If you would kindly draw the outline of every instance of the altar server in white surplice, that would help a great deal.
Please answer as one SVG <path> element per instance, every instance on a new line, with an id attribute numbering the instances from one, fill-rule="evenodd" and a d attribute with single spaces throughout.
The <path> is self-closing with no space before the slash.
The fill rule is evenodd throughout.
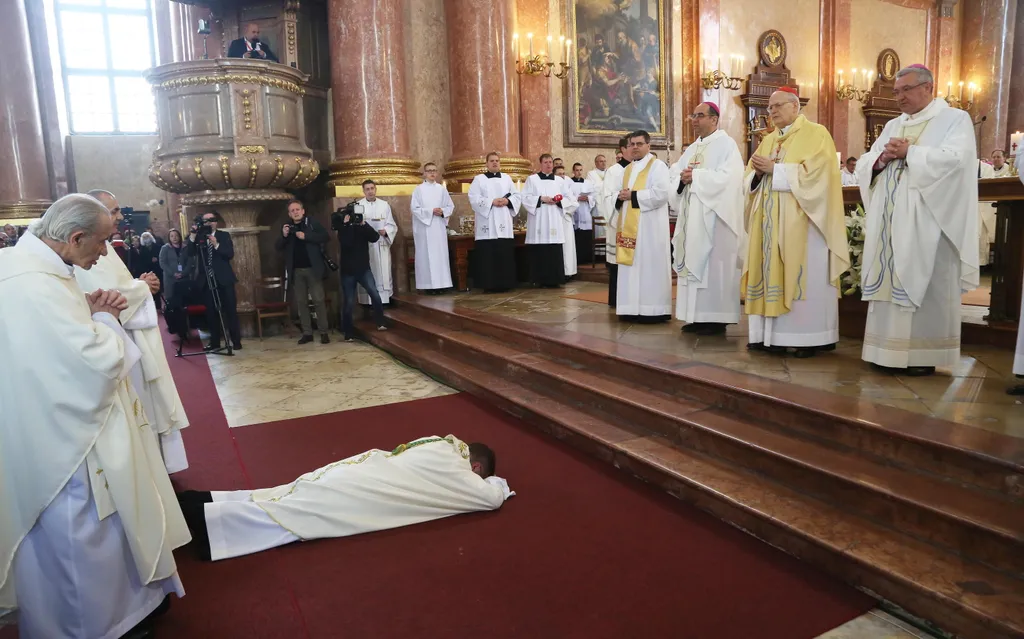
<path id="1" fill-rule="evenodd" d="M 995 204 L 991 202 L 978 201 L 979 249 L 979 267 L 988 265 L 991 245 L 995 240 L 996 212 Z M 992 179 L 996 177 L 994 167 L 979 159 L 978 179 Z"/>
<path id="2" fill-rule="evenodd" d="M 491 151 L 486 158 L 486 171 L 474 178 L 469 190 L 468 198 L 474 213 L 474 285 L 488 292 L 500 292 L 515 288 L 517 281 L 517 268 L 515 254 L 514 219 L 519 213 L 521 203 L 519 190 L 509 175 L 500 171 L 500 154 Z"/>
<path id="3" fill-rule="evenodd" d="M 136 280 L 108 242 L 106 254 L 90 269 L 75 268 L 75 276 L 82 290 L 117 290 L 128 300 L 129 306 L 120 316 L 121 323 L 130 338 L 142 353 L 142 358 L 131 370 L 130 379 L 142 402 L 146 419 L 153 432 L 157 434 L 168 474 L 188 469 L 187 457 L 180 429 L 188 427 L 188 421 L 167 361 L 153 294 L 159 290 L 159 277 L 148 272 Z M 110 192 L 97 190 L 88 192 L 107 207 L 116 224 L 123 219 L 116 197 Z"/>
<path id="4" fill-rule="evenodd" d="M 444 437 L 424 437 L 389 451 L 373 449 L 312 471 L 285 485 L 256 491 L 206 492 L 189 491 L 178 496 L 203 558 L 214 561 L 250 554 L 297 541 L 342 537 L 406 526 L 464 513 L 497 510 L 513 493 L 504 479 L 494 476 L 495 458 L 493 451 L 482 443 L 466 444 L 451 435 Z"/>
<path id="5" fill-rule="evenodd" d="M 566 281 L 570 280 L 575 277 L 578 271 L 575 226 L 576 210 L 570 215 L 563 214 L 563 267 Z M 569 193 L 569 198 L 576 202 L 578 211 L 578 200 L 574 197 L 575 193 L 571 181 L 566 175 L 566 170 L 564 166 L 555 166 L 554 170 L 555 176 L 562 179 Z"/>
<path id="6" fill-rule="evenodd" d="M 566 218 L 571 229 L 571 218 L 576 207 L 565 179 L 554 175 L 553 159 L 550 154 L 543 154 L 539 160 L 541 168 L 539 172 L 528 177 L 522 191 L 522 203 L 528 214 L 526 242 L 530 264 L 530 279 L 536 286 L 551 287 L 561 286 L 565 281 L 565 267 L 563 249 L 566 233 Z"/>
<path id="7" fill-rule="evenodd" d="M 397 236 L 397 226 L 393 217 L 390 205 L 376 196 L 377 184 L 371 180 L 365 180 L 362 185 L 364 196 L 359 202 L 363 207 L 364 220 L 379 233 L 381 239 L 369 246 L 370 269 L 375 280 L 382 304 L 388 304 L 393 291 L 392 264 L 391 247 Z M 360 288 L 358 292 L 359 304 L 370 305 L 370 299 L 367 293 Z"/>
<path id="8" fill-rule="evenodd" d="M 706 335 L 725 333 L 726 325 L 739 323 L 741 263 L 739 257 L 743 236 L 743 189 L 744 166 L 737 145 L 730 136 L 718 128 L 719 112 L 715 103 L 703 102 L 696 107 L 691 117 L 693 129 L 698 136 L 672 168 L 674 208 L 678 211 L 673 246 L 674 268 L 679 275 L 675 314 L 677 319 L 687 322 L 682 331 Z"/>
<path id="9" fill-rule="evenodd" d="M 1021 306 L 1018 323 L 1018 332 L 1012 372 L 1019 378 L 1024 378 L 1024 290 L 1022 290 Z M 1024 144 L 1017 151 L 1015 166 L 1018 167 L 1019 178 L 1024 184 L 1024 173 L 1019 170 L 1024 167 Z M 1024 384 L 1017 384 L 1008 391 L 1015 395 L 1024 395 Z"/>
<path id="10" fill-rule="evenodd" d="M 420 290 L 435 291 L 451 288 L 452 284 L 449 256 L 447 226 L 454 209 L 454 204 L 446 188 L 437 182 L 438 172 L 436 164 L 428 163 L 424 165 L 424 182 L 415 188 L 412 196 L 411 207 L 415 248 L 415 272 L 416 288 Z"/>
<path id="11" fill-rule="evenodd" d="M 862 156 L 858 169 L 861 194 L 866 210 L 865 235 L 861 281 L 862 298 L 869 302 L 862 359 L 878 366 L 915 375 L 931 374 L 937 366 L 952 366 L 960 360 L 961 293 L 978 287 L 978 161 L 972 120 L 967 112 L 950 107 L 943 98 L 933 98 L 933 74 L 923 66 L 914 65 L 897 72 L 894 90 L 902 115 L 888 123 L 869 152 Z"/>
<path id="12" fill-rule="evenodd" d="M 616 196 L 616 210 L 612 217 L 611 226 L 616 232 L 616 258 L 618 273 L 616 314 L 647 322 L 662 321 L 672 318 L 672 287 L 668 204 L 672 182 L 668 166 L 650 153 L 650 135 L 644 131 L 637 131 L 629 136 L 629 145 L 634 161 L 624 169 L 620 190 Z"/>
<path id="13" fill-rule="evenodd" d="M 573 174 L 570 180 L 569 186 L 572 193 L 577 202 L 577 208 L 574 214 L 574 226 L 577 263 L 593 262 L 594 232 L 594 217 L 596 209 L 595 205 L 597 189 L 594 184 L 582 176 L 583 170 L 582 164 L 576 162 L 572 168 Z"/>
<path id="14" fill-rule="evenodd" d="M 0 385 L 0 578 L 0 615 L 18 608 L 19 636 L 25 639 L 122 638 L 162 605 L 169 593 L 184 594 L 171 551 L 191 541 L 156 442 L 127 375 L 142 355 L 117 321 L 129 303 L 118 291 L 81 291 L 72 268 L 90 269 L 106 251 L 106 241 L 115 228 L 108 209 L 93 197 L 74 193 L 55 202 L 16 246 L 0 252 L 0 361 L 13 368 Z"/>
<path id="15" fill-rule="evenodd" d="M 606 172 L 607 161 L 605 155 L 600 154 L 594 157 L 595 168 L 586 174 L 585 179 L 593 186 L 594 200 L 591 204 L 591 211 L 592 217 L 600 224 L 595 224 L 593 228 L 594 238 L 605 238 L 606 227 L 602 224 L 604 221 L 599 201 L 602 193 Z"/>
<path id="16" fill-rule="evenodd" d="M 616 230 L 611 226 L 611 221 L 621 203 L 618 199 L 619 193 L 622 189 L 622 180 L 625 168 L 629 166 L 632 158 L 632 151 L 629 147 L 628 137 L 619 138 L 616 163 L 606 171 L 599 202 L 600 211 L 605 223 L 606 233 L 605 254 L 606 264 L 609 274 L 608 305 L 614 308 L 617 303 L 617 291 L 618 267 L 616 261 Z"/>

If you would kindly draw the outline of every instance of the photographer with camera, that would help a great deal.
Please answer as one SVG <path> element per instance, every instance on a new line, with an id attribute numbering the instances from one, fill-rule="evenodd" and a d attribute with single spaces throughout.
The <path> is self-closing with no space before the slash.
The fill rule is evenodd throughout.
<path id="1" fill-rule="evenodd" d="M 340 249 L 339 264 L 343 297 L 342 328 L 346 342 L 353 340 L 353 309 L 356 299 L 356 285 L 360 284 L 371 300 L 375 321 L 379 331 L 386 330 L 382 301 L 370 266 L 370 245 L 379 241 L 381 234 L 363 219 L 363 206 L 359 203 L 354 202 L 332 213 L 332 229 L 337 231 Z"/>
<path id="2" fill-rule="evenodd" d="M 282 226 L 282 235 L 276 241 L 276 249 L 284 252 L 287 277 L 293 290 L 303 333 L 297 344 L 305 344 L 313 341 L 312 324 L 307 299 L 311 296 L 316 308 L 321 343 L 326 344 L 330 342 L 328 334 L 328 322 L 323 285 L 325 274 L 325 261 L 323 248 L 329 239 L 327 231 L 317 222 L 307 216 L 301 201 L 294 199 L 288 202 L 287 210 L 290 221 Z"/>
<path id="3" fill-rule="evenodd" d="M 187 245 L 188 258 L 194 258 L 195 270 L 191 277 L 203 294 L 210 334 L 210 341 L 205 351 L 220 350 L 223 330 L 222 321 L 230 335 L 233 350 L 241 350 L 240 331 L 235 286 L 237 279 L 230 263 L 234 256 L 232 239 L 228 232 L 217 230 L 222 220 L 217 212 L 207 212 L 197 217 L 190 230 Z"/>

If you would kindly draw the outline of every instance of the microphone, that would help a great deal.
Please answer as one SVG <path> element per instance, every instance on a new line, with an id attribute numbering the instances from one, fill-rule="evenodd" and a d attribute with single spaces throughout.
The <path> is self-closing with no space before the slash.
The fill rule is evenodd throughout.
<path id="1" fill-rule="evenodd" d="M 973 121 L 973 124 L 976 126 L 986 121 L 987 119 L 987 113 L 986 115 L 982 115 L 979 119 Z"/>

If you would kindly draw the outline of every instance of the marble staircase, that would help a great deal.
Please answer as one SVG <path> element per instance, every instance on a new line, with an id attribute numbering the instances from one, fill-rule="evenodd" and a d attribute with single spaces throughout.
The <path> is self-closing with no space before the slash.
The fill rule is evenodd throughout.
<path id="1" fill-rule="evenodd" d="M 374 344 L 456 388 L 474 394 L 530 424 L 660 488 L 953 634 L 980 638 L 1024 637 L 1024 445 L 1021 441 L 982 430 L 578 334 L 455 307 L 449 298 L 403 296 L 388 313 L 393 330 L 365 333 Z"/>

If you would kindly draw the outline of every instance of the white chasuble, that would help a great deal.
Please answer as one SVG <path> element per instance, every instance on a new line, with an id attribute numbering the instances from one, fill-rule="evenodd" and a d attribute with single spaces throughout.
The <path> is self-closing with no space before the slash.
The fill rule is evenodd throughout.
<path id="1" fill-rule="evenodd" d="M 662 161 L 650 154 L 633 163 L 628 182 L 621 187 L 633 190 L 638 178 L 651 163 L 643 189 L 635 191 L 640 210 L 639 221 L 632 265 L 618 264 L 617 299 L 616 311 L 617 315 L 668 316 L 672 315 L 672 287 L 668 204 L 672 182 L 668 166 Z M 630 199 L 619 203 L 616 198 L 617 205 L 609 231 L 609 237 L 621 229 L 631 204 Z"/>
<path id="2" fill-rule="evenodd" d="M 1021 306 L 1018 323 L 1018 332 L 1013 367 L 1012 371 L 1014 375 L 1024 376 L 1024 290 L 1022 290 L 1022 295 Z M 1023 144 L 1017 153 L 1015 164 L 1019 169 L 1024 169 L 1024 146 Z M 1024 172 L 1018 170 L 1019 176 L 1022 183 L 1024 183 Z"/>
<path id="3" fill-rule="evenodd" d="M 499 477 L 481 478 L 471 470 L 468 446 L 450 434 L 446 437 L 425 437 L 403 445 L 390 452 L 375 449 L 328 465 L 304 475 L 289 484 L 263 490 L 212 492 L 213 502 L 205 504 L 204 510 L 213 560 L 237 557 L 292 542 L 347 536 L 405 526 L 469 512 L 497 510 L 512 494 L 506 482 Z"/>
<path id="4" fill-rule="evenodd" d="M 485 173 L 476 176 L 471 184 L 468 196 L 469 201 L 474 213 L 474 231 L 476 240 L 513 239 L 514 235 L 513 218 L 518 214 L 520 206 L 520 195 L 510 176 L 504 173 Z M 507 198 L 510 202 L 508 206 L 494 206 L 493 201 L 500 198 Z"/>
<path id="5" fill-rule="evenodd" d="M 862 299 L 870 301 L 862 355 L 863 360 L 888 367 L 901 368 L 912 366 L 950 366 L 959 361 L 961 292 L 978 287 L 978 167 L 973 126 L 968 113 L 949 107 L 943 99 L 935 99 L 929 106 L 914 116 L 904 114 L 888 123 L 879 138 L 859 164 L 860 187 L 866 213 L 864 250 L 861 279 Z M 907 137 L 912 141 L 905 161 L 893 160 L 872 180 L 873 167 L 891 137 Z"/>
<path id="6" fill-rule="evenodd" d="M 606 263 L 617 264 L 616 248 L 616 233 L 615 229 L 618 222 L 618 212 L 620 203 L 617 198 L 619 193 L 622 189 L 622 181 L 625 167 L 629 165 L 628 161 L 621 160 L 605 171 L 605 178 L 599 200 L 599 206 L 606 225 Z"/>
<path id="7" fill-rule="evenodd" d="M 576 204 L 564 178 L 549 174 L 543 177 L 538 173 L 528 177 L 521 193 L 522 203 L 528 214 L 526 244 L 565 244 L 567 223 L 571 236 L 572 216 L 576 208 Z M 540 197 L 552 197 L 561 196 L 561 202 L 551 204 L 541 203 Z"/>
<path id="8" fill-rule="evenodd" d="M 979 227 L 979 267 L 989 264 L 989 257 L 991 246 L 995 241 L 996 233 L 996 206 L 994 202 L 978 201 Z M 994 167 L 986 162 L 979 160 L 979 179 L 992 179 L 997 177 Z"/>
<path id="9" fill-rule="evenodd" d="M 1013 177 L 1010 170 L 1010 166 L 1008 163 L 1004 163 L 1003 166 L 998 169 L 997 170 L 994 166 L 992 167 L 993 171 L 992 177 L 995 178 Z"/>
<path id="10" fill-rule="evenodd" d="M 595 238 L 600 238 L 605 237 L 606 227 L 600 223 L 605 221 L 602 209 L 600 202 L 603 192 L 606 170 L 593 169 L 585 177 L 586 181 L 592 185 L 593 193 L 591 197 L 591 209 L 590 211 L 592 219 L 598 222 L 594 227 L 594 234 Z"/>
<path id="11" fill-rule="evenodd" d="M 114 289 L 122 293 L 129 302 L 129 308 L 121 313 L 120 321 L 131 339 L 143 354 L 140 361 L 131 371 L 130 378 L 135 391 L 141 399 L 146 417 L 154 433 L 158 435 L 162 453 L 168 473 L 176 473 L 189 467 L 180 430 L 188 426 L 188 421 L 168 364 L 158 321 L 157 312 L 148 284 L 142 280 L 134 278 L 108 242 L 107 252 L 89 271 L 75 267 L 75 277 L 83 291 L 106 290 Z"/>
<path id="12" fill-rule="evenodd" d="M 364 198 L 358 202 L 364 207 L 364 220 L 376 231 L 385 231 L 378 241 L 369 245 L 369 256 L 370 268 L 383 304 L 389 303 L 393 290 L 391 247 L 397 236 L 397 226 L 393 217 L 390 205 L 379 197 L 371 203 Z M 369 296 L 361 287 L 358 287 L 358 303 L 365 305 L 371 304 Z"/>
<path id="13" fill-rule="evenodd" d="M 448 246 L 448 224 L 454 209 L 454 204 L 446 188 L 442 184 L 425 182 L 415 188 L 412 196 L 411 207 L 415 248 L 415 274 L 416 288 L 424 290 L 452 288 L 452 284 Z M 442 215 L 436 216 L 433 209 L 441 209 Z"/>
<path id="14" fill-rule="evenodd" d="M 17 487 L 16 494 L 0 489 L 0 612 L 18 609 L 20 637 L 54 639 L 89 637 L 117 639 L 152 612 L 170 592 L 184 595 L 171 551 L 191 540 L 154 436 L 144 418 L 141 402 L 126 377 L 141 355 L 114 317 L 105 313 L 91 314 L 85 296 L 67 265 L 45 244 L 29 232 L 15 247 L 0 252 L 0 297 L 6 301 L 0 314 L 0 360 L 18 362 L 19 371 L 0 384 L 0 486 Z"/>
<path id="15" fill-rule="evenodd" d="M 673 241 L 673 267 L 679 275 L 676 303 L 676 318 L 688 323 L 737 323 L 740 318 L 740 285 L 741 271 L 740 250 L 745 233 L 743 227 L 743 180 L 744 166 L 736 143 L 722 129 L 691 144 L 669 172 L 672 177 L 672 200 L 678 213 Z M 683 186 L 679 175 L 687 168 L 692 168 L 692 183 Z"/>

